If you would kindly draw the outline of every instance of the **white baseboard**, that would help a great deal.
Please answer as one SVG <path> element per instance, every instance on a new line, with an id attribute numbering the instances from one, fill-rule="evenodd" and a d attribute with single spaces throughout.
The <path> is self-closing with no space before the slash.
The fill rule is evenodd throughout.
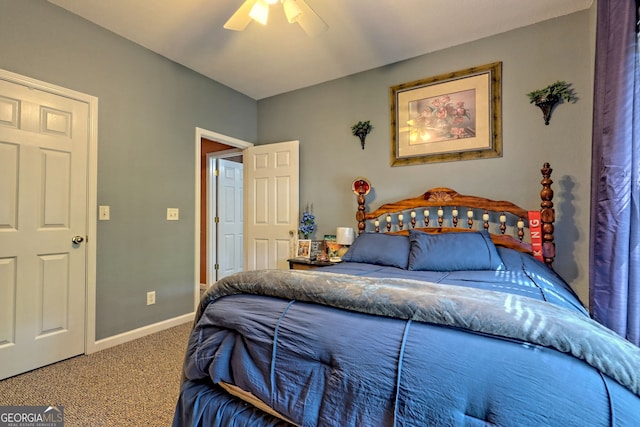
<path id="1" fill-rule="evenodd" d="M 164 330 L 190 322 L 193 322 L 195 314 L 194 312 L 187 314 L 136 329 L 123 333 L 96 341 L 93 346 L 88 346 L 86 354 L 90 354 L 99 351 L 143 337 L 153 333 L 159 332 Z"/>

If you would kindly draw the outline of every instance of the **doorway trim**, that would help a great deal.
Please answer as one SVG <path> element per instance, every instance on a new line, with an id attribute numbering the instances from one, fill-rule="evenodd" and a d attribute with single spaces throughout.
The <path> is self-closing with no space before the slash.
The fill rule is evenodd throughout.
<path id="1" fill-rule="evenodd" d="M 238 148 L 243 150 L 254 145 L 254 144 L 243 140 L 198 127 L 195 127 L 195 169 L 194 173 L 195 185 L 195 206 L 194 243 L 194 310 L 197 310 L 200 298 L 200 223 L 201 219 L 200 216 L 201 202 L 200 198 L 201 188 L 200 181 L 201 163 L 201 140 L 204 138 Z"/>
<path id="2" fill-rule="evenodd" d="M 5 70 L 0 68 L 0 79 L 24 85 L 30 88 L 86 103 L 89 109 L 88 114 L 88 145 L 87 160 L 87 200 L 86 213 L 87 235 L 85 241 L 86 246 L 85 307 L 85 322 L 84 351 L 86 355 L 96 351 L 95 331 L 96 313 L 96 256 L 97 224 L 97 152 L 98 138 L 97 134 L 98 124 L 98 98 L 93 96 L 47 82 L 35 79 Z"/>

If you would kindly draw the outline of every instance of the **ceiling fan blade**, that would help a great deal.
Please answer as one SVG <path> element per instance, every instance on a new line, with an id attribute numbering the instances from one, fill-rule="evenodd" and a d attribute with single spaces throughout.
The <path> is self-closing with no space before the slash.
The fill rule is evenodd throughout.
<path id="1" fill-rule="evenodd" d="M 252 20 L 249 14 L 252 8 L 257 1 L 258 0 L 245 0 L 238 10 L 234 13 L 224 25 L 224 28 L 227 29 L 237 31 L 243 31 Z"/>
<path id="2" fill-rule="evenodd" d="M 313 37 L 318 35 L 324 31 L 328 29 L 328 26 L 312 8 L 303 0 L 297 0 L 296 3 L 302 12 L 302 16 L 295 22 L 298 22 L 307 35 Z"/>

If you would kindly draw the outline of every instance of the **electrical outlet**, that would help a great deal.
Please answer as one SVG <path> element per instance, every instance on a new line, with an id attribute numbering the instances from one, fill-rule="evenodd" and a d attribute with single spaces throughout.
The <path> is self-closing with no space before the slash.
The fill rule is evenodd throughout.
<path id="1" fill-rule="evenodd" d="M 156 301 L 155 300 L 156 296 L 155 291 L 149 291 L 151 292 L 147 292 L 147 305 L 151 305 L 155 304 Z"/>
<path id="2" fill-rule="evenodd" d="M 172 220 L 176 221 L 179 220 L 179 209 L 177 208 L 167 208 L 167 220 Z"/>

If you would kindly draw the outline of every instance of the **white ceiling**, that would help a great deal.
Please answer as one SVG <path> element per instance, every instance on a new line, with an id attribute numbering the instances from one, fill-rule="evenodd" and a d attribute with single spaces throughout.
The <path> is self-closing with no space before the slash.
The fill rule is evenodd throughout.
<path id="1" fill-rule="evenodd" d="M 374 68 L 538 22 L 589 8 L 594 0 L 305 0 L 328 25 L 329 29 L 316 37 L 308 37 L 299 26 L 287 22 L 281 5 L 272 6 L 267 27 L 252 21 L 244 32 L 225 30 L 222 26 L 245 0 L 48 0 L 53 3 L 153 51 L 253 98 L 260 99 Z"/>

